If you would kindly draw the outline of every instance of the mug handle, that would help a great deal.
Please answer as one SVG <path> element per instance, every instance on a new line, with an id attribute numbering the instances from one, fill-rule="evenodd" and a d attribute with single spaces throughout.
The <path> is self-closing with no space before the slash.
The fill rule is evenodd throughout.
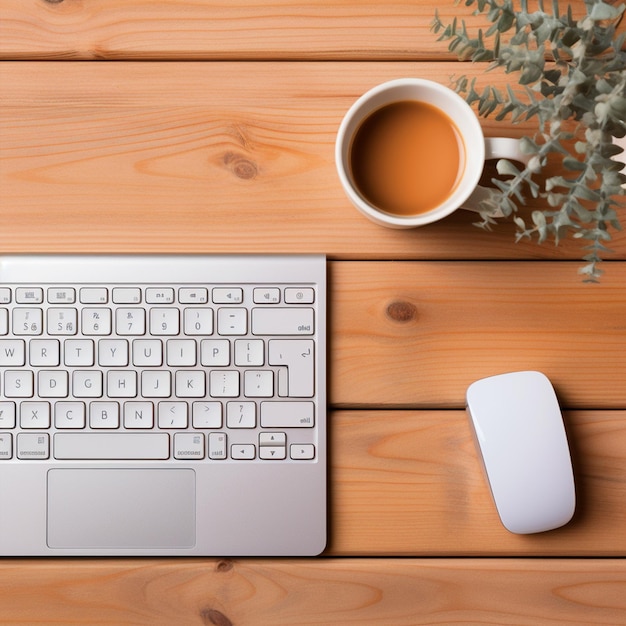
<path id="1" fill-rule="evenodd" d="M 502 137 L 485 137 L 485 160 L 500 159 L 505 159 L 512 160 L 527 164 L 529 160 L 529 155 L 524 154 L 521 150 L 521 143 L 518 139 Z M 489 199 L 493 189 L 477 185 L 473 192 L 465 202 L 461 208 L 475 212 L 480 212 L 480 203 L 485 200 Z M 503 217 L 503 213 L 498 209 L 491 217 Z"/>

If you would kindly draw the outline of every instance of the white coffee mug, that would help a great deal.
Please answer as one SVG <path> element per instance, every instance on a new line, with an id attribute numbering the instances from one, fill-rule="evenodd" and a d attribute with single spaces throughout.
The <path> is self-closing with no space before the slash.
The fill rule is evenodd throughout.
<path id="1" fill-rule="evenodd" d="M 480 203 L 490 191 L 478 185 L 486 160 L 504 158 L 525 163 L 528 157 L 520 151 L 520 141 L 512 138 L 485 138 L 479 120 L 469 105 L 454 91 L 436 82 L 418 78 L 405 78 L 390 81 L 374 87 L 359 98 L 351 107 L 343 118 L 336 138 L 335 157 L 338 174 L 345 192 L 355 207 L 371 220 L 381 225 L 393 228 L 411 228 L 431 223 L 443 218 L 460 208 L 478 211 Z M 351 154 L 354 138 L 362 123 L 374 112 L 394 102 L 417 101 L 431 105 L 443 112 L 454 124 L 461 139 L 464 163 L 458 179 L 448 195 L 437 205 L 426 211 L 408 215 L 394 214 L 386 211 L 384 207 L 376 206 L 366 199 L 355 184 L 351 169 Z"/>

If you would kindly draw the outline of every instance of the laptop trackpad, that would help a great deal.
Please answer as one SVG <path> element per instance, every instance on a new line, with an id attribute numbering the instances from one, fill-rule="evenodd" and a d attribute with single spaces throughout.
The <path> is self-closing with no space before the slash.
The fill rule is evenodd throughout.
<path id="1" fill-rule="evenodd" d="M 57 469 L 48 471 L 48 532 L 47 543 L 50 548 L 189 548 L 195 545 L 196 517 L 195 472 L 190 469 Z"/>

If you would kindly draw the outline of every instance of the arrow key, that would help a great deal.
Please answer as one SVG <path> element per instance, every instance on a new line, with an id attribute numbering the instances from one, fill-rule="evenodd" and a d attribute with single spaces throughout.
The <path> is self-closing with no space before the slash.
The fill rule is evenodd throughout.
<path id="1" fill-rule="evenodd" d="M 290 447 L 290 453 L 291 459 L 298 460 L 311 460 L 315 458 L 315 446 L 312 444 L 292 444 Z"/>
<path id="2" fill-rule="evenodd" d="M 286 457 L 286 446 L 261 446 L 259 449 L 259 455 L 261 459 L 268 460 L 284 460 Z"/>
<path id="3" fill-rule="evenodd" d="M 235 444 L 231 446 L 231 458 L 237 460 L 250 460 L 255 459 L 256 453 L 256 448 L 254 444 Z"/>

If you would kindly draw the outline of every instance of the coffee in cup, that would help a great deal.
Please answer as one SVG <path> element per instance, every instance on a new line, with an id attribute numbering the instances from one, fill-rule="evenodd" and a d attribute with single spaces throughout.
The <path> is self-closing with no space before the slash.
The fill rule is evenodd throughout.
<path id="1" fill-rule="evenodd" d="M 412 78 L 389 81 L 370 90 L 355 102 L 342 121 L 336 141 L 336 166 L 344 189 L 354 205 L 369 218 L 382 225 L 398 228 L 408 228 L 430 223 L 448 215 L 460 207 L 475 210 L 487 191 L 478 186 L 486 158 L 506 158 L 523 162 L 527 158 L 521 153 L 518 140 L 506 138 L 484 138 L 479 121 L 469 105 L 455 92 L 433 81 Z"/>

